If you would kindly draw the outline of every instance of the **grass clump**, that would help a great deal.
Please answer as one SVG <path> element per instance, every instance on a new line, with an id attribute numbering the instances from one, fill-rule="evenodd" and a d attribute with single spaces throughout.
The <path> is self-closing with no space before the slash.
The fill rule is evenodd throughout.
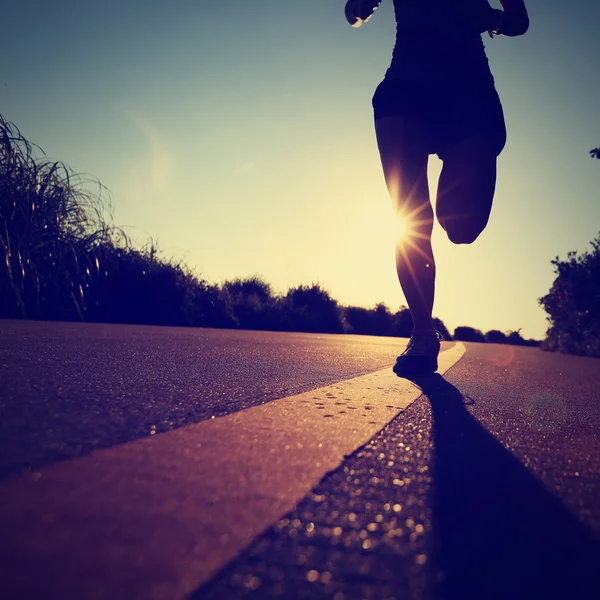
<path id="1" fill-rule="evenodd" d="M 222 326 L 233 322 L 217 288 L 198 278 L 183 264 L 164 259 L 152 241 L 140 249 L 136 248 L 122 230 L 113 225 L 109 193 L 101 183 L 76 174 L 62 162 L 49 160 L 41 149 L 28 141 L 14 124 L 0 116 L 0 317 L 166 325 L 204 325 L 217 323 Z"/>
<path id="2" fill-rule="evenodd" d="M 88 190 L 90 182 L 75 174 L 62 162 L 48 160 L 40 149 L 26 140 L 16 126 L 7 122 L 0 114 L 0 290 L 0 315 L 5 317 L 60 318 L 83 318 L 85 296 L 93 271 L 100 268 L 95 249 L 111 242 L 116 232 L 103 217 L 106 204 L 105 190 L 98 181 L 95 193 Z M 36 159 L 36 150 L 43 155 Z"/>
<path id="3" fill-rule="evenodd" d="M 600 358 L 600 232 L 595 239 L 591 241 L 591 250 L 580 252 L 573 251 L 568 253 L 566 259 L 555 258 L 552 262 L 556 277 L 549 292 L 538 301 L 547 313 L 549 327 L 542 348 L 546 350 Z"/>

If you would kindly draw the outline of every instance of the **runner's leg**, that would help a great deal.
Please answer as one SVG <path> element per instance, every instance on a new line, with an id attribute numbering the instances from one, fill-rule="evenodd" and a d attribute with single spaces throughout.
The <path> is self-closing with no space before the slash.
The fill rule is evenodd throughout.
<path id="1" fill-rule="evenodd" d="M 386 183 L 397 215 L 404 223 L 406 230 L 404 235 L 398 237 L 396 245 L 396 262 L 399 281 L 411 312 L 415 332 L 433 330 L 432 318 L 435 278 L 435 266 L 431 244 L 431 235 L 433 224 L 433 212 L 429 195 L 427 175 L 428 152 L 423 143 L 424 137 L 420 127 L 405 116 L 391 115 L 378 118 L 375 122 L 376 136 Z"/>
<path id="2" fill-rule="evenodd" d="M 476 239 L 486 226 L 490 215 L 496 182 L 497 146 L 483 135 L 475 135 L 459 141 L 443 154 L 443 167 L 440 175 L 437 194 L 436 213 L 438 220 L 452 242 L 459 244 L 470 244 Z"/>

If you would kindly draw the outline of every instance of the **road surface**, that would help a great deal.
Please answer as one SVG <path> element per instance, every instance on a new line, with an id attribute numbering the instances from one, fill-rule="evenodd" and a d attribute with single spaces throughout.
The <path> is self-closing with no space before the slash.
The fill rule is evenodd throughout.
<path id="1" fill-rule="evenodd" d="M 549 354 L 534 349 L 492 345 L 443 343 L 439 374 L 414 383 L 394 376 L 389 369 L 406 339 L 101 325 L 2 321 L 0 325 L 0 532 L 0 573 L 6 598 L 88 599 L 349 598 L 600 598 L 598 577 L 600 518 L 600 364 L 597 360 Z"/>

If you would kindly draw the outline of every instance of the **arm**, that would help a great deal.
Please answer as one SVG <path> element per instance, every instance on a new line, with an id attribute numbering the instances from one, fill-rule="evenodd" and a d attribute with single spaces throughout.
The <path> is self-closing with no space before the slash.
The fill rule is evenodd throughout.
<path id="1" fill-rule="evenodd" d="M 497 21 L 491 32 L 498 35 L 502 35 L 512 37 L 523 35 L 529 28 L 529 20 L 527 10 L 525 6 L 524 0 L 500 0 L 503 11 L 496 10 Z"/>

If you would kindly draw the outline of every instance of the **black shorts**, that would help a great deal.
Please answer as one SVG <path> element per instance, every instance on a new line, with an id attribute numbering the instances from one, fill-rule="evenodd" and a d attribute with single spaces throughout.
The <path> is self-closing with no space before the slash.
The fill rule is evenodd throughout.
<path id="1" fill-rule="evenodd" d="M 492 142 L 498 156 L 506 144 L 506 130 L 502 106 L 492 79 L 422 81 L 386 78 L 378 86 L 372 100 L 375 120 L 392 115 L 405 115 L 422 127 L 426 146 L 430 154 L 436 154 L 442 159 L 445 152 L 462 139 L 476 135 L 483 135 Z"/>

